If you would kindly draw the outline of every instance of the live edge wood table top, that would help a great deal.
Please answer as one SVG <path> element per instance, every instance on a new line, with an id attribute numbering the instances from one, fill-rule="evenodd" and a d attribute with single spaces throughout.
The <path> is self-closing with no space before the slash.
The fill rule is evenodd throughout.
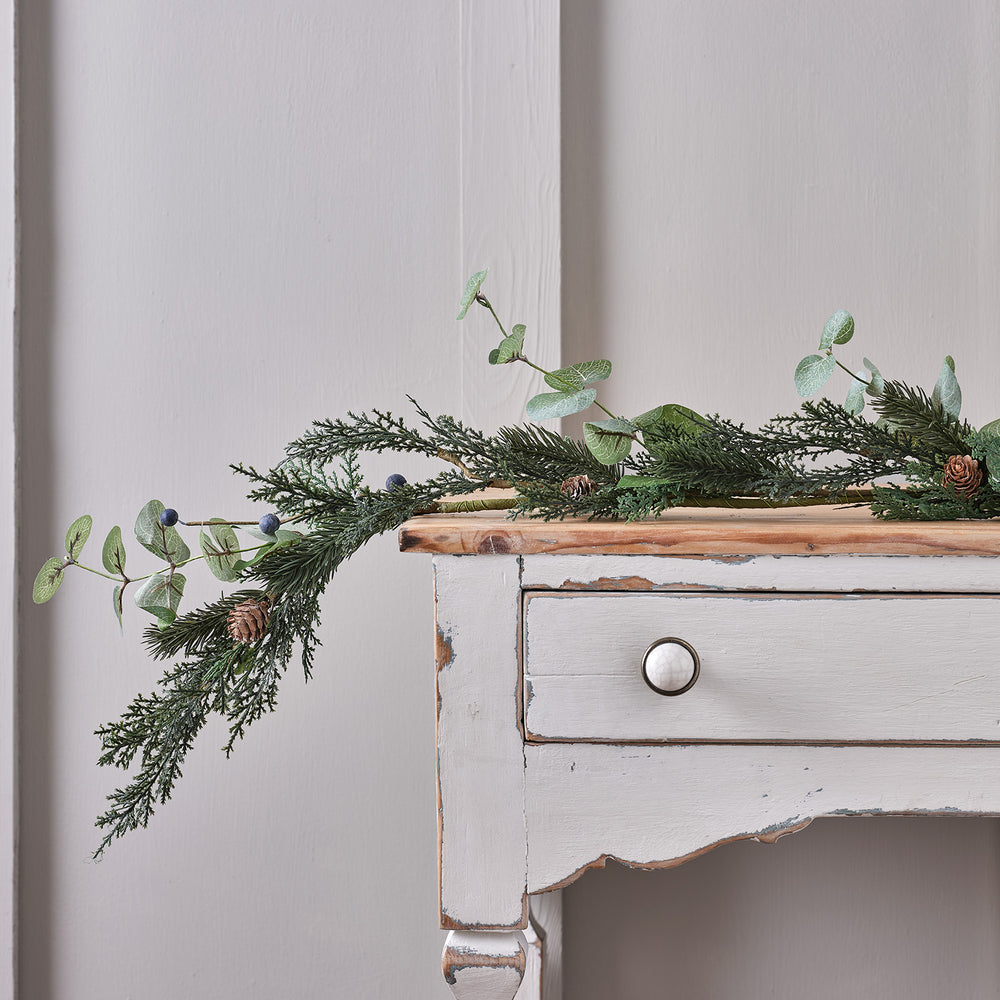
<path id="1" fill-rule="evenodd" d="M 899 814 L 1000 815 L 1000 607 L 1000 525 L 989 522 L 886 522 L 862 508 L 813 507 L 777 510 L 674 510 L 655 520 L 632 523 L 508 519 L 496 513 L 416 517 L 400 528 L 401 550 L 434 554 L 441 924 L 450 931 L 444 954 L 445 978 L 461 1000 L 537 999 L 560 1000 L 558 889 L 610 858 L 635 867 L 667 868 L 732 839 L 771 840 L 803 828 L 816 816 Z"/>

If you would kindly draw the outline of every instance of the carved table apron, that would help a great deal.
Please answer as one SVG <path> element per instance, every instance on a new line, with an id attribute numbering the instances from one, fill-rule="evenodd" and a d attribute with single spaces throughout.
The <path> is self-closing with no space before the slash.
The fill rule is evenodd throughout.
<path id="1" fill-rule="evenodd" d="M 639 523 L 507 521 L 495 514 L 419 517 L 399 531 L 402 550 L 435 553 L 438 801 L 441 927 L 450 930 L 444 953 L 444 973 L 457 998 L 500 1000 L 529 997 L 558 1000 L 561 982 L 559 888 L 610 858 L 640 869 L 670 867 L 729 840 L 770 840 L 803 828 L 816 816 L 896 814 L 1000 815 L 1000 674 L 990 652 L 1000 646 L 1000 526 L 985 522 L 882 522 L 860 509 L 811 508 L 793 511 L 678 511 Z"/>

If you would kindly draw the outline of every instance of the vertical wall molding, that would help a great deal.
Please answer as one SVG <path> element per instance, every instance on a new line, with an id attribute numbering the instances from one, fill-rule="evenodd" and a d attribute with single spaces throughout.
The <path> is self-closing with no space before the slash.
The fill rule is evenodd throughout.
<path id="1" fill-rule="evenodd" d="M 16 699 L 18 612 L 17 576 L 18 554 L 14 536 L 17 524 L 18 498 L 15 472 L 15 418 L 17 391 L 16 367 L 18 214 L 16 199 L 16 109 L 17 85 L 16 43 L 16 0 L 0 0 L 0 44 L 4 77 L 0 105 L 0 133 L 3 153 L 0 159 L 0 192 L 3 196 L 0 211 L 0 241 L 3 279 L 0 289 L 0 489 L 7 512 L 7 557 L 0 562 L 0 603 L 9 624 L 3 631 L 3 649 L 0 653 L 0 883 L 3 887 L 0 905 L 0 1000 L 13 1000 L 16 991 L 17 843 L 17 726 Z"/>
<path id="2" fill-rule="evenodd" d="M 485 290 L 506 325 L 521 322 L 527 325 L 526 354 L 545 368 L 558 367 L 560 355 L 561 299 L 560 9 L 558 0 L 461 0 L 461 279 L 487 266 L 490 271 Z M 520 363 L 491 370 L 486 357 L 499 338 L 491 317 L 479 308 L 461 324 L 462 376 L 462 418 L 486 431 L 522 419 L 524 403 L 542 387 L 538 374 Z"/>

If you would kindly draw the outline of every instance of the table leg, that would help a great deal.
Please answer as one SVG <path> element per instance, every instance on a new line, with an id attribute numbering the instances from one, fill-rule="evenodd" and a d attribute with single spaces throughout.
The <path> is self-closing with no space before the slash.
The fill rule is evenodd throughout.
<path id="1" fill-rule="evenodd" d="M 524 933 L 527 943 L 527 963 L 525 976 L 516 1000 L 562 1000 L 562 894 L 560 890 L 530 896 L 530 912 L 529 923 Z"/>
<path id="2" fill-rule="evenodd" d="M 513 1000 L 524 975 L 526 964 L 525 938 L 522 932 L 453 931 L 448 934 L 442 957 L 442 965 L 445 978 L 457 1000 Z"/>

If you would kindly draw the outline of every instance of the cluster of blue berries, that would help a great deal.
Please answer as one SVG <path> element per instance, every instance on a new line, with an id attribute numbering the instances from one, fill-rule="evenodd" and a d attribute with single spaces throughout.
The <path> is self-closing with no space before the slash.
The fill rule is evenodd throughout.
<path id="1" fill-rule="evenodd" d="M 277 515 L 273 513 L 269 513 L 262 516 L 258 524 L 259 530 L 263 533 L 269 535 L 274 535 L 281 526 L 281 522 Z M 163 527 L 171 527 L 179 523 L 185 523 L 180 521 L 178 513 L 175 509 L 169 508 L 165 508 L 160 515 L 160 522 Z"/>

